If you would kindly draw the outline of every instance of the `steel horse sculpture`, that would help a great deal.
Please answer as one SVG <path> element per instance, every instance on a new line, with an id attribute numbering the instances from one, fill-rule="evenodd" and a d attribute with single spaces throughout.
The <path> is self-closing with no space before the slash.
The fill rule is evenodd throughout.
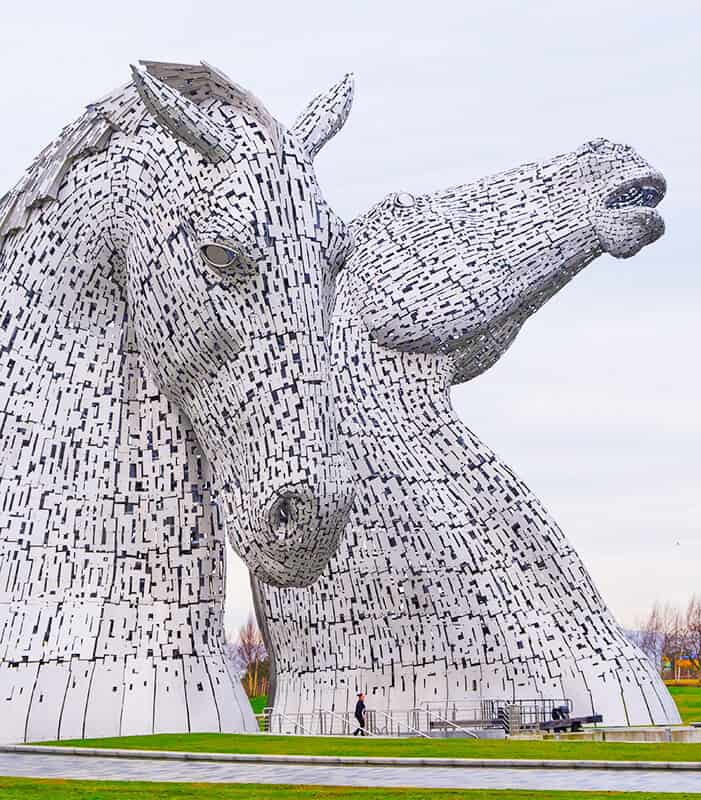
<path id="1" fill-rule="evenodd" d="M 356 691 L 367 691 L 371 706 L 380 710 L 479 704 L 480 699 L 570 698 L 576 714 L 602 713 L 606 724 L 679 723 L 675 704 L 650 662 L 627 639 L 598 592 L 582 562 L 542 504 L 506 464 L 463 425 L 450 404 L 450 387 L 479 375 L 501 357 L 529 316 L 601 253 L 628 258 L 663 234 L 664 225 L 655 207 L 666 191 L 663 177 L 630 148 L 597 139 L 568 154 L 420 198 L 402 192 L 389 197 L 353 224 L 357 247 L 339 283 L 333 326 L 333 369 L 343 437 L 356 473 L 357 495 L 349 529 L 339 551 L 319 581 L 304 589 L 275 589 L 253 581 L 257 610 L 276 664 L 275 711 L 348 710 Z"/>
<path id="2" fill-rule="evenodd" d="M 0 702 L 3 741 L 17 741 L 175 731 L 258 730 L 249 705 L 223 654 L 224 523 L 235 549 L 259 578 L 282 585 L 304 585 L 316 578 L 336 548 L 354 494 L 337 443 L 327 340 L 335 277 L 351 247 L 351 233 L 323 200 L 313 171 L 312 158 L 345 122 L 353 94 L 349 78 L 313 100 L 292 129 L 285 130 L 255 97 L 211 67 L 146 62 L 131 83 L 95 103 L 39 155 L 16 188 L 0 201 L 0 309 L 2 417 L 0 552 Z"/>

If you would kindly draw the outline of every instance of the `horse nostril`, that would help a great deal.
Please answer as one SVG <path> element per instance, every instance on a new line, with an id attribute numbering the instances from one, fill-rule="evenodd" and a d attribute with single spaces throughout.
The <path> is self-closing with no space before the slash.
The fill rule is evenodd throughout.
<path id="1" fill-rule="evenodd" d="M 293 513 L 292 501 L 285 499 L 280 502 L 277 508 L 277 521 L 278 525 L 284 525 L 291 521 Z"/>
<path id="2" fill-rule="evenodd" d="M 295 523 L 298 522 L 297 515 L 297 505 L 301 499 L 298 495 L 291 493 L 286 493 L 276 499 L 273 504 L 270 510 L 269 515 L 270 524 L 280 540 L 284 540 L 294 533 Z"/>

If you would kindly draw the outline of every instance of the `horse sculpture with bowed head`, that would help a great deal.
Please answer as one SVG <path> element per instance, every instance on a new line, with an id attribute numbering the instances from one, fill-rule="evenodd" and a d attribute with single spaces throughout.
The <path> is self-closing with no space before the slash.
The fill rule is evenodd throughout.
<path id="1" fill-rule="evenodd" d="M 545 163 L 531 164 L 449 190 L 415 198 L 404 193 L 390 196 L 353 224 L 357 247 L 339 283 L 332 342 L 341 430 L 356 470 L 357 496 L 349 528 L 339 551 L 319 581 L 305 589 L 274 589 L 254 582 L 254 597 L 275 664 L 274 708 L 281 712 L 347 709 L 356 691 L 366 691 L 374 709 L 408 709 L 432 702 L 437 710 L 466 705 L 470 716 L 483 699 L 572 699 L 575 714 L 602 713 L 607 724 L 668 723 L 679 721 L 673 701 L 647 657 L 627 639 L 592 582 L 580 558 L 530 489 L 459 420 L 450 403 L 450 386 L 479 375 L 504 353 L 527 317 L 601 253 L 630 257 L 663 234 L 664 224 L 654 207 L 666 191 L 663 177 L 630 148 L 599 140 Z"/>
<path id="2" fill-rule="evenodd" d="M 353 92 L 349 78 L 314 100 L 289 132 L 273 119 L 259 100 L 211 67 L 147 63 L 130 84 L 94 104 L 41 153 L 18 186 L 0 201 L 0 320 L 2 385 L 0 671 L 5 738 L 17 740 L 174 730 L 239 730 L 256 724 L 224 657 L 222 622 L 224 521 L 233 545 L 256 575 L 275 583 L 303 585 L 316 578 L 335 548 L 351 507 L 352 491 L 337 445 L 333 399 L 328 386 L 328 333 L 336 273 L 349 253 L 351 235 L 321 197 L 311 159 L 346 120 Z"/>

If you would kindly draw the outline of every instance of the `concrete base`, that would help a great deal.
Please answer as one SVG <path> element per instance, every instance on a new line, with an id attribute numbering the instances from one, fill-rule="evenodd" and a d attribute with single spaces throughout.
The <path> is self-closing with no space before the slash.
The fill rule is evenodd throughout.
<path id="1" fill-rule="evenodd" d="M 693 726 L 646 726 L 642 727 L 601 728 L 586 730 L 575 733 L 545 734 L 541 737 L 545 740 L 599 741 L 614 742 L 661 743 L 667 742 L 684 743 L 701 743 L 701 729 Z"/>

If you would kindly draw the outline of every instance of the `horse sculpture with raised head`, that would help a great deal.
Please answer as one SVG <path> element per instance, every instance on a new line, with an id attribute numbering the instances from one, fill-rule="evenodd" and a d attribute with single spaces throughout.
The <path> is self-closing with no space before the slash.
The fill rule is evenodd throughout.
<path id="1" fill-rule="evenodd" d="M 273 583 L 304 585 L 315 579 L 335 549 L 351 508 L 352 490 L 337 446 L 333 398 L 328 385 L 328 334 L 336 273 L 349 253 L 351 234 L 322 198 L 312 167 L 313 156 L 345 122 L 353 94 L 349 78 L 314 100 L 290 131 L 275 121 L 259 100 L 211 67 L 147 63 L 130 84 L 94 104 L 41 153 L 18 186 L 0 201 L 1 480 L 0 682 L 4 740 L 25 740 L 164 731 L 257 729 L 247 701 L 224 656 L 222 622 L 224 521 L 233 545 L 254 573 Z"/>
<path id="2" fill-rule="evenodd" d="M 254 595 L 275 665 L 274 709 L 288 715 L 301 710 L 348 710 L 357 691 L 367 691 L 369 707 L 384 711 L 420 707 L 471 716 L 482 700 L 540 699 L 556 703 L 571 699 L 575 714 L 601 713 L 608 724 L 671 723 L 679 719 L 672 699 L 647 657 L 625 637 L 563 533 L 530 489 L 459 420 L 450 403 L 450 387 L 479 375 L 503 354 L 527 318 L 601 253 L 630 257 L 663 234 L 664 225 L 655 207 L 666 191 L 663 177 L 630 148 L 598 139 L 568 154 L 420 198 L 403 193 L 390 196 L 353 224 L 357 247 L 340 281 L 333 330 L 334 374 L 342 434 L 355 470 L 357 493 L 348 533 L 321 579 L 306 589 L 274 589 L 254 582 Z"/>

